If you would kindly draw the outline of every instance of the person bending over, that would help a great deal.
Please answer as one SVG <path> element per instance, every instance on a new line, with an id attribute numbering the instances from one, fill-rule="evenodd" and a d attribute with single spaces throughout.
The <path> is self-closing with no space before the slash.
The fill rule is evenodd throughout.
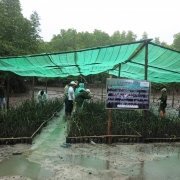
<path id="1" fill-rule="evenodd" d="M 77 111 L 82 111 L 84 102 L 86 99 L 90 99 L 93 97 L 90 95 L 91 93 L 89 89 L 83 90 L 84 89 L 80 90 L 80 92 L 75 96 L 76 106 Z"/>
<path id="2" fill-rule="evenodd" d="M 48 95 L 46 94 L 47 93 L 42 90 L 40 90 L 37 95 L 36 99 L 39 106 L 43 107 L 46 103 L 48 98 Z"/>

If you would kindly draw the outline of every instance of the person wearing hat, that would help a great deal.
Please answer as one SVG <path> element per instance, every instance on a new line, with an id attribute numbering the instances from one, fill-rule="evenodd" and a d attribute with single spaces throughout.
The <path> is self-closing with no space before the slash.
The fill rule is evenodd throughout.
<path id="1" fill-rule="evenodd" d="M 84 85 L 84 83 L 79 83 L 79 87 L 77 89 L 76 87 L 75 96 L 82 90 L 85 90 Z"/>
<path id="2" fill-rule="evenodd" d="M 161 89 L 162 94 L 161 97 L 157 100 L 160 100 L 160 104 L 159 109 L 160 116 L 165 117 L 166 115 L 166 111 L 165 111 L 167 104 L 167 97 L 166 88 L 162 88 L 164 89 Z"/>
<path id="3" fill-rule="evenodd" d="M 84 89 L 86 90 L 83 89 L 81 90 L 80 91 L 75 97 L 76 103 L 76 107 L 77 111 L 84 109 L 83 108 L 84 101 L 87 99 L 91 99 L 93 97 L 90 95 L 91 93 L 89 89 Z"/>
<path id="4" fill-rule="evenodd" d="M 75 100 L 74 86 L 76 86 L 76 83 L 73 81 L 71 81 L 69 85 L 68 92 L 68 96 L 67 111 L 67 116 L 70 117 L 73 109 L 73 105 L 75 101 Z"/>

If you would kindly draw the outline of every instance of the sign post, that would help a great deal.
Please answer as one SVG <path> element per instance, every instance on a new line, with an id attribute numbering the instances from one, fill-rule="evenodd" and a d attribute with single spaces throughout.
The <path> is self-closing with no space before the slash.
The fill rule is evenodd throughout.
<path id="1" fill-rule="evenodd" d="M 112 135 L 111 134 L 111 128 L 112 114 L 112 109 L 109 109 L 108 112 L 108 135 Z M 112 138 L 109 136 L 108 139 L 108 144 L 111 144 L 112 142 Z M 110 75 L 109 78 L 112 78 L 112 75 Z"/>

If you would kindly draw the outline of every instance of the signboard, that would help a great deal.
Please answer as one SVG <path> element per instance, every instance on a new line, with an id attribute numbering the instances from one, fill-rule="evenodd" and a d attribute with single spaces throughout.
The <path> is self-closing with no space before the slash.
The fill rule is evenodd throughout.
<path id="1" fill-rule="evenodd" d="M 149 110 L 150 106 L 150 94 L 151 84 L 149 81 L 143 80 L 120 79 L 117 78 L 107 78 L 106 86 L 106 90 L 107 94 L 106 95 L 106 109 L 131 109 L 129 110 L 136 109 Z"/>

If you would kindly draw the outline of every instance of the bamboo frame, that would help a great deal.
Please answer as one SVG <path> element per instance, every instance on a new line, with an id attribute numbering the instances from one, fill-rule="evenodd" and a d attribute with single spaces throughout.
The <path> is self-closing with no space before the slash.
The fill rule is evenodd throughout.
<path id="1" fill-rule="evenodd" d="M 99 136 L 85 136 L 71 137 L 67 137 L 67 139 L 73 138 L 77 139 L 78 138 L 100 138 L 113 137 L 128 137 L 139 138 L 143 136 L 133 135 L 101 135 Z"/>
<path id="2" fill-rule="evenodd" d="M 46 76 L 46 95 L 47 93 L 47 81 L 48 81 Z"/>
<path id="3" fill-rule="evenodd" d="M 34 78 L 33 76 L 32 83 L 32 99 L 34 99 Z"/>
<path id="4" fill-rule="evenodd" d="M 146 41 L 145 44 L 145 62 L 144 75 L 144 79 L 147 80 L 148 72 L 148 41 Z M 147 132 L 146 124 L 146 110 L 143 110 L 142 126 L 142 131 L 143 141 L 144 144 L 145 140 L 145 139 L 147 135 L 147 134 L 146 130 Z"/>
<path id="5" fill-rule="evenodd" d="M 10 138 L 0 138 L 0 141 L 10 141 L 13 140 L 11 141 L 18 140 L 28 140 L 32 141 L 32 140 L 34 137 L 43 126 L 43 125 L 49 121 L 54 117 L 57 112 L 57 111 L 54 113 L 53 114 L 49 119 L 44 121 L 34 133 L 29 137 L 24 137 Z"/>
<path id="6" fill-rule="evenodd" d="M 10 76 L 8 72 L 7 74 L 7 101 L 6 108 L 9 109 L 9 105 L 10 91 Z"/>

